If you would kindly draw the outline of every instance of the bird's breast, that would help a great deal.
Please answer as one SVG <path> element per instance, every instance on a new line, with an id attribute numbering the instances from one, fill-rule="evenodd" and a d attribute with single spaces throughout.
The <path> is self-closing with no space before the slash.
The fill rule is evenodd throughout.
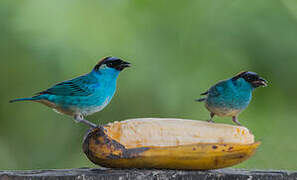
<path id="1" fill-rule="evenodd" d="M 206 108 L 211 112 L 215 113 L 216 115 L 223 116 L 234 116 L 238 114 L 248 106 L 250 102 L 251 98 L 251 93 L 242 92 L 224 91 L 225 92 L 217 96 L 208 96 L 205 103 Z"/>
<path id="2" fill-rule="evenodd" d="M 80 108 L 80 112 L 84 115 L 89 115 L 100 111 L 106 107 L 109 103 L 110 101 L 110 99 L 111 98 L 107 97 L 104 102 L 95 104 L 91 106 Z"/>
<path id="3" fill-rule="evenodd" d="M 239 109 L 235 109 L 226 107 L 210 106 L 210 105 L 206 103 L 205 105 L 208 110 L 216 115 L 221 116 L 236 116 L 243 110 Z"/>

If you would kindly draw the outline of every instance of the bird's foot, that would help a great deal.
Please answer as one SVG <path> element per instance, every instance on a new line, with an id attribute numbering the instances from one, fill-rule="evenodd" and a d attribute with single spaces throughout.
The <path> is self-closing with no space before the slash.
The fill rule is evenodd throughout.
<path id="1" fill-rule="evenodd" d="M 208 122 L 213 123 L 214 123 L 213 119 L 215 115 L 212 111 L 210 114 L 210 119 L 206 121 Z"/>
<path id="2" fill-rule="evenodd" d="M 244 126 L 240 123 L 235 123 L 239 126 Z"/>
<path id="3" fill-rule="evenodd" d="M 87 120 L 86 121 L 82 115 L 76 115 L 74 118 L 77 123 L 82 123 L 86 125 L 91 127 L 92 128 L 96 128 L 99 127 L 95 124 Z"/>
<path id="4" fill-rule="evenodd" d="M 87 120 L 84 119 L 79 122 L 86 124 L 85 125 L 91 126 L 89 127 L 93 128 L 95 128 L 99 127 L 95 124 Z"/>
<path id="5" fill-rule="evenodd" d="M 214 122 L 212 119 L 210 119 L 208 120 L 207 121 L 207 122 L 211 123 L 215 123 Z"/>
<path id="6" fill-rule="evenodd" d="M 232 119 L 232 121 L 238 125 L 238 126 L 242 126 L 240 122 L 239 124 L 239 121 L 238 121 L 236 116 L 233 116 Z"/>

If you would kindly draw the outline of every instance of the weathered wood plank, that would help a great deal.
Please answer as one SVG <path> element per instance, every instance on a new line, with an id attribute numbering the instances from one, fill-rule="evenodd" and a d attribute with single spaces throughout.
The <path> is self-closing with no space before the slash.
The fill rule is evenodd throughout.
<path id="1" fill-rule="evenodd" d="M 19 171 L 0 171 L 0 179 L 3 180 L 68 180 L 72 179 L 83 180 L 92 180 L 96 179 L 109 180 L 115 180 L 119 179 L 123 180 L 130 179 L 142 179 L 146 180 L 157 179 L 174 179 L 189 180 L 193 179 L 214 180 L 252 180 L 256 179 L 271 180 L 297 180 L 297 172 L 284 171 L 272 170 L 254 170 L 232 169 L 231 168 L 225 169 L 206 171 L 192 171 L 170 170 L 157 170 L 151 169 L 147 170 L 141 169 L 113 169 L 97 168 L 89 169 L 76 169 L 54 170 L 41 170 Z"/>

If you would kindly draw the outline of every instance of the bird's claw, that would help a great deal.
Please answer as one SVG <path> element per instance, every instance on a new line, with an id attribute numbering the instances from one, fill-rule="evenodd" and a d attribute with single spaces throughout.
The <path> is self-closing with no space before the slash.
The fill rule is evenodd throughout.
<path id="1" fill-rule="evenodd" d="M 239 126 L 243 126 L 243 125 L 239 123 L 235 123 Z"/>
<path id="2" fill-rule="evenodd" d="M 75 122 L 80 123 L 82 123 L 86 125 L 91 127 L 92 128 L 96 128 L 99 126 L 87 120 L 86 121 L 82 115 L 77 115 L 74 117 L 75 121 Z"/>
<path id="3" fill-rule="evenodd" d="M 92 128 L 96 128 L 99 126 L 91 122 L 84 119 L 80 121 L 82 123 L 86 125 L 91 127 Z"/>
<path id="4" fill-rule="evenodd" d="M 210 119 L 208 120 L 207 121 L 207 122 L 211 123 L 215 123 L 214 122 L 212 119 Z"/>
<path id="5" fill-rule="evenodd" d="M 239 126 L 244 126 L 242 125 L 241 124 L 241 122 L 240 124 L 236 116 L 233 116 L 232 119 L 233 122 Z"/>

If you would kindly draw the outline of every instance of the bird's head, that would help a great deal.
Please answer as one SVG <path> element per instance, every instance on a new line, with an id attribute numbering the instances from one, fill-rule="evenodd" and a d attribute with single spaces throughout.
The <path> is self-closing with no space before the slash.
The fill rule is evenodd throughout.
<path id="1" fill-rule="evenodd" d="M 116 57 L 106 57 L 99 61 L 99 62 L 94 68 L 95 71 L 106 70 L 111 69 L 117 71 L 121 71 L 126 68 L 131 66 L 132 65 L 128 62 L 126 62 Z"/>
<path id="2" fill-rule="evenodd" d="M 267 86 L 267 82 L 264 78 L 260 77 L 257 73 L 248 71 L 243 71 L 245 72 L 242 72 L 238 74 L 231 79 L 234 81 L 236 81 L 241 78 L 247 82 L 254 88 L 256 88 L 262 86 L 264 87 Z"/>

